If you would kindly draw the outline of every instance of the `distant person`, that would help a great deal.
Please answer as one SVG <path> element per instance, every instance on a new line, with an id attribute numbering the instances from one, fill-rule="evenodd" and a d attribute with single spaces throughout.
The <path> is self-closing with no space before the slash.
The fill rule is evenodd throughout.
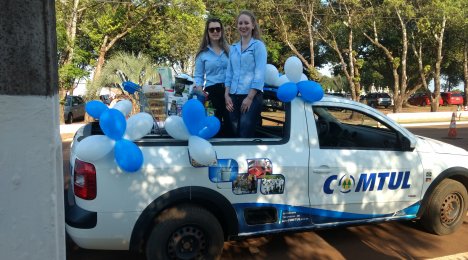
<path id="1" fill-rule="evenodd" d="M 227 65 L 228 61 L 229 49 L 228 43 L 226 42 L 223 25 L 220 19 L 216 18 L 209 18 L 206 23 L 203 37 L 196 57 L 194 78 L 195 82 L 194 92 L 201 92 L 205 86 L 204 90 L 208 93 L 208 98 L 211 102 L 215 110 L 215 116 L 221 121 L 221 132 L 225 135 L 229 135 L 231 131 L 230 130 L 228 115 L 226 108 L 224 95 L 225 91 L 224 81 L 225 81 Z"/>
<path id="2" fill-rule="evenodd" d="M 241 11 L 236 20 L 237 28 L 240 35 L 240 41 L 232 45 L 230 49 L 228 67 L 227 67 L 225 84 L 226 88 L 225 94 L 226 108 L 229 112 L 232 128 L 236 136 L 247 138 L 254 137 L 256 127 L 259 122 L 263 99 L 263 90 L 265 73 L 267 58 L 267 53 L 265 45 L 260 38 L 260 28 L 254 15 L 249 11 Z"/>

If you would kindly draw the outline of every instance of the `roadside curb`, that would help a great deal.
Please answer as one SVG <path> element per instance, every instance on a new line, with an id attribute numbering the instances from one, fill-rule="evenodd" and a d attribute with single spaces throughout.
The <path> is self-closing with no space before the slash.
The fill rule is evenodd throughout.
<path id="1" fill-rule="evenodd" d="M 408 113 L 390 113 L 386 115 L 395 121 L 400 124 L 405 125 L 403 124 L 424 123 L 443 123 L 450 124 L 452 117 L 453 113 L 455 113 L 457 123 L 461 122 L 466 121 L 468 122 L 468 111 L 458 111 L 454 112 L 430 112 Z"/>

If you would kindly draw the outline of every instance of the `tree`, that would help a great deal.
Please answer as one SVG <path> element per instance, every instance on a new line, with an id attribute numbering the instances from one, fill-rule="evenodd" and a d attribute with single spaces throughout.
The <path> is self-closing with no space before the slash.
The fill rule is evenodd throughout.
<path id="1" fill-rule="evenodd" d="M 338 62 L 341 68 L 340 72 L 345 76 L 348 82 L 350 92 L 351 92 L 352 99 L 358 101 L 361 93 L 360 76 L 360 69 L 363 64 L 363 60 L 358 58 L 356 49 L 359 47 L 359 41 L 356 45 L 354 30 L 359 27 L 357 17 L 359 12 L 362 12 L 362 7 L 358 1 L 351 0 L 340 0 L 336 1 L 328 1 L 328 6 L 326 15 L 321 19 L 320 24 L 321 30 L 319 30 L 318 34 L 321 40 L 327 44 L 335 53 L 338 58 Z"/>
<path id="2" fill-rule="evenodd" d="M 141 86 L 150 82 L 155 82 L 159 81 L 159 76 L 155 66 L 152 62 L 152 58 L 147 55 L 140 53 L 136 55 L 120 52 L 113 55 L 107 62 L 103 68 L 101 75 L 94 84 L 89 84 L 87 91 L 87 99 L 94 99 L 98 94 L 103 86 L 116 87 L 122 90 L 121 84 L 123 80 L 127 81 L 131 81 Z M 120 96 L 121 96 L 132 101 L 133 105 L 133 113 L 138 112 L 140 98 L 138 93 L 134 95 L 129 95 L 122 91 Z"/>
<path id="3" fill-rule="evenodd" d="M 166 1 L 153 1 L 145 0 L 147 1 L 130 2 L 132 1 L 115 3 L 107 2 L 102 2 L 92 10 L 88 9 L 86 13 L 86 18 L 81 25 L 81 29 L 89 38 L 93 42 L 94 52 L 97 58 L 93 75 L 93 81 L 99 78 L 107 54 L 115 44 L 123 38 L 130 32 L 151 16 L 156 14 L 157 7 L 164 9 L 165 5 L 167 5 Z"/>
<path id="4" fill-rule="evenodd" d="M 77 28 L 82 18 L 83 13 L 86 9 L 95 5 L 87 0 L 81 0 L 66 1 L 63 0 L 55 2 L 57 12 L 57 32 L 58 54 L 59 80 L 59 89 L 60 97 L 62 100 L 67 92 L 74 89 L 76 79 L 79 79 L 88 75 L 86 68 L 88 64 L 87 61 L 90 55 L 80 49 L 79 42 L 77 45 Z"/>
<path id="5" fill-rule="evenodd" d="M 370 16 L 371 36 L 368 33 L 364 32 L 364 36 L 374 45 L 381 50 L 382 50 L 392 71 L 393 81 L 393 94 L 394 102 L 393 113 L 401 112 L 403 101 L 407 99 L 407 95 L 406 91 L 407 85 L 407 67 L 408 45 L 408 30 L 407 25 L 408 23 L 414 15 L 413 6 L 402 0 L 385 0 L 382 6 L 371 6 L 372 15 Z M 401 53 L 398 58 L 389 47 L 384 45 L 386 43 L 383 40 L 382 36 L 388 36 L 388 34 L 382 32 L 391 30 L 394 26 L 391 24 L 385 24 L 389 20 L 381 18 L 385 16 L 392 16 L 396 16 L 399 24 L 400 44 L 399 50 L 395 51 L 395 53 Z"/>
<path id="6" fill-rule="evenodd" d="M 304 65 L 309 77 L 318 81 L 320 77 L 318 71 L 316 70 L 315 57 L 316 40 L 317 38 L 315 27 L 317 21 L 316 12 L 321 6 L 320 1 L 316 0 L 303 1 L 299 0 L 291 0 L 287 1 L 282 1 L 281 5 L 277 4 L 273 1 L 267 1 L 273 8 L 272 12 L 273 17 L 271 18 L 276 29 L 279 33 L 280 38 L 301 61 Z M 304 41 L 308 47 L 306 51 L 297 47 L 300 46 L 302 41 Z M 296 28 L 305 28 L 306 33 L 306 37 L 303 37 L 304 33 L 303 29 L 299 31 Z"/>

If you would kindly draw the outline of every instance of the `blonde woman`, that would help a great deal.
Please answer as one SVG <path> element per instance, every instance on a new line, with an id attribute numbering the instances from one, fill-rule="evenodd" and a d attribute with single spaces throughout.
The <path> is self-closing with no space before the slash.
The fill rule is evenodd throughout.
<path id="1" fill-rule="evenodd" d="M 266 48 L 260 37 L 260 28 L 254 15 L 249 11 L 241 11 L 236 20 L 237 27 L 240 37 L 240 41 L 232 45 L 230 49 L 225 84 L 226 89 L 225 93 L 226 109 L 228 110 L 232 128 L 236 136 L 248 138 L 254 137 L 256 126 L 259 122 L 263 99 L 263 90 L 267 56 Z"/>

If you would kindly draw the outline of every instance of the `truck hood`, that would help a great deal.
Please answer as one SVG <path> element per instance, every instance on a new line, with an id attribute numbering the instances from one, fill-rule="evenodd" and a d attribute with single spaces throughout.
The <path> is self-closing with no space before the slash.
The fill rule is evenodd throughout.
<path id="1" fill-rule="evenodd" d="M 432 152 L 442 154 L 464 155 L 468 155 L 468 152 L 464 149 L 447 143 L 430 138 L 422 136 L 417 136 L 418 140 L 417 150 L 420 152 Z"/>

